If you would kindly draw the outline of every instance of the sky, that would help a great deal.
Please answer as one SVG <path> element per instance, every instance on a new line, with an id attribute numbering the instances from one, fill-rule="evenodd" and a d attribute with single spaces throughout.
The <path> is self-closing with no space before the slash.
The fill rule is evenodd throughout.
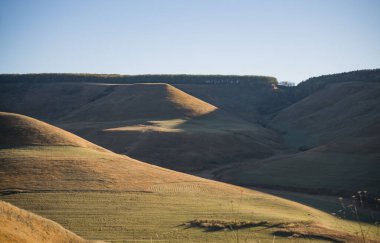
<path id="1" fill-rule="evenodd" d="M 380 68 L 380 0 L 268 0 L 262 1 L 246 0 L 40 0 L 0 0 L 0 73 L 108 73 L 131 74 L 216 74 L 265 75 L 277 77 L 279 81 L 299 82 L 313 76 L 363 69 Z"/>

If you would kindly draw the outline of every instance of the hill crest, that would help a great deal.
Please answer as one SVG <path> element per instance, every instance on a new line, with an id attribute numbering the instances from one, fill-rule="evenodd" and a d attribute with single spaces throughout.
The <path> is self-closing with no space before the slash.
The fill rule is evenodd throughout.
<path id="1" fill-rule="evenodd" d="M 1 135 L 0 140 L 0 145 L 12 146 L 13 145 L 39 145 L 62 146 L 69 146 L 89 148 L 101 151 L 108 151 L 73 134 L 33 118 L 18 114 L 4 112 L 0 112 L 0 131 Z"/>

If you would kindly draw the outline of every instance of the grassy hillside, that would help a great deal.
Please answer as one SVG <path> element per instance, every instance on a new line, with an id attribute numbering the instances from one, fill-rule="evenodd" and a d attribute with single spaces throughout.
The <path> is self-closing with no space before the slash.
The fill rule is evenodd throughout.
<path id="1" fill-rule="evenodd" d="M 377 239 L 377 227 L 343 220 L 303 205 L 255 191 L 179 173 L 137 161 L 111 152 L 79 147 L 60 145 L 38 146 L 9 146 L 0 149 L 0 188 L 2 192 L 1 199 L 23 208 L 39 214 L 57 222 L 81 236 L 90 239 L 102 239 L 112 242 L 140 240 L 160 242 L 164 241 L 193 242 L 221 242 L 243 240 L 250 241 L 259 239 L 263 240 L 290 241 L 296 239 L 300 241 L 329 241 L 334 240 L 359 241 L 366 238 L 366 242 Z M 215 224 L 226 229 L 217 231 Z M 233 230 L 239 224 L 248 226 Z M 204 222 L 199 225 L 193 222 Z"/>
<path id="2" fill-rule="evenodd" d="M 0 186 L 0 190 L 6 191 L 15 189 L 23 191 L 54 190 L 107 190 L 109 189 L 121 191 L 127 190 L 138 191 L 150 191 L 150 187 L 157 183 L 170 183 L 187 181 L 202 182 L 200 178 L 178 173 L 148 164 L 137 161 L 126 156 L 119 155 L 109 152 L 102 152 L 91 149 L 66 146 L 21 146 L 23 147 L 6 148 L 0 149 L 0 168 L 2 175 Z"/>
<path id="3" fill-rule="evenodd" d="M 78 147 L 89 148 L 101 151 L 106 151 L 106 150 L 87 141 L 73 134 L 35 119 L 21 115 L 12 113 L 0 112 L 0 145 L 12 146 L 29 145 L 62 145 Z"/>
<path id="4" fill-rule="evenodd" d="M 4 243 L 19 242 L 33 242 L 37 243 L 44 242 L 91 242 L 85 240 L 73 233 L 65 229 L 60 225 L 52 221 L 18 208 L 6 202 L 0 201 L 0 241 Z"/>
<path id="5" fill-rule="evenodd" d="M 221 165 L 252 157 L 259 158 L 268 157 L 281 148 L 278 135 L 274 132 L 264 128 L 260 125 L 247 122 L 229 113 L 190 95 L 168 84 L 138 84 L 130 85 L 90 84 L 84 83 L 78 84 L 68 83 L 56 84 L 46 83 L 32 84 L 8 83 L 1 86 L 5 95 L 0 98 L 0 105 L 3 109 L 34 116 L 50 122 L 115 152 L 122 153 L 150 163 L 182 171 L 197 171 L 217 165 Z M 16 105 L 12 105 L 12 99 L 19 99 Z M 48 106 L 45 100 L 49 100 Z"/>
<path id="6" fill-rule="evenodd" d="M 113 89 L 109 94 L 92 101 L 58 120 L 60 122 L 110 122 L 125 121 L 139 119 L 171 119 L 181 117 L 195 117 L 205 115 L 216 110 L 216 107 L 189 95 L 167 84 L 135 84 L 133 85 L 114 85 L 109 87 Z"/>

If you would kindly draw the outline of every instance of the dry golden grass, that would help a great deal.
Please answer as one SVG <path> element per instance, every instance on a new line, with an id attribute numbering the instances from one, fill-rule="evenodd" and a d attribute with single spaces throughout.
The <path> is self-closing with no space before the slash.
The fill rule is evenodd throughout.
<path id="1" fill-rule="evenodd" d="M 6 202 L 0 201 L 0 242 L 5 243 L 17 242 L 18 243 L 26 242 L 33 243 L 50 242 L 54 243 L 63 242 L 90 242 L 67 230 L 57 223 L 24 210 L 18 208 Z"/>
<path id="2" fill-rule="evenodd" d="M 176 227 L 191 220 L 197 219 L 218 220 L 254 220 L 267 221 L 272 224 L 283 223 L 295 223 L 297 227 L 253 229 L 242 232 L 241 236 L 251 240 L 257 237 L 266 240 L 271 239 L 274 230 L 291 232 L 293 234 L 303 234 L 307 239 L 308 235 L 338 239 L 361 239 L 354 235 L 358 230 L 357 224 L 337 219 L 330 215 L 303 205 L 263 193 L 168 170 L 109 152 L 101 152 L 85 148 L 65 146 L 31 146 L 8 149 L 0 149 L 1 168 L 0 188 L 6 191 L 10 189 L 20 189 L 26 191 L 36 191 L 32 193 L 18 193 L 2 197 L 18 206 L 38 213 L 62 224 L 69 229 L 89 239 L 119 240 L 148 239 L 158 234 L 161 240 L 195 239 L 187 242 L 202 242 L 206 239 L 216 242 L 223 242 L 223 232 L 209 234 L 195 229 L 191 231 Z M 371 230 L 367 241 L 376 236 L 373 231 L 377 228 L 364 227 Z"/>
<path id="3" fill-rule="evenodd" d="M 269 226 L 263 225 L 256 227 L 250 227 L 239 230 L 240 242 L 272 242 L 275 233 L 281 231 L 293 232 L 282 235 L 278 233 L 275 242 L 292 242 L 296 241 L 287 237 L 295 234 L 302 235 L 296 242 L 326 242 L 318 237 L 338 239 L 344 239 L 348 242 L 364 242 L 360 235 L 360 226 L 356 223 L 337 219 L 330 215 L 303 205 L 266 194 L 248 190 L 238 193 L 238 191 L 231 191 L 227 194 L 216 190 L 212 194 L 207 191 L 192 190 L 191 187 L 187 187 L 187 191 L 175 191 L 168 193 L 164 191 L 159 191 L 152 193 L 130 192 L 116 192 L 112 191 L 104 192 L 53 192 L 23 193 L 1 196 L 4 200 L 58 222 L 68 229 L 87 239 L 99 239 L 111 242 L 152 242 L 181 242 L 236 242 L 236 231 L 207 231 L 197 228 L 189 228 L 183 224 L 196 219 L 211 221 L 239 222 L 248 221 L 267 221 Z M 361 224 L 365 234 L 366 243 L 375 242 L 379 239 L 378 227 Z M 170 186 L 175 188 L 175 184 Z"/>
<path id="4" fill-rule="evenodd" d="M 88 148 L 94 149 L 100 151 L 106 151 L 106 150 L 83 139 L 73 134 L 33 118 L 21 115 L 12 113 L 0 112 L 0 145 L 12 146 L 13 145 L 65 145 Z"/>
<path id="5" fill-rule="evenodd" d="M 0 183 L 0 188 L 3 190 L 14 188 L 24 190 L 106 190 L 129 191 L 150 191 L 151 187 L 163 183 L 186 182 L 203 182 L 207 180 L 196 177 L 176 172 L 138 161 L 125 156 L 119 155 L 109 152 L 101 152 L 86 148 L 73 147 L 69 146 L 29 146 L 14 148 L 0 149 L 0 172 L 1 176 Z"/>
<path id="6" fill-rule="evenodd" d="M 186 116 L 193 117 L 200 116 L 213 112 L 218 108 L 214 106 L 201 100 L 182 91 L 176 88 L 171 85 L 166 84 L 162 84 L 165 86 L 167 94 L 168 94 L 168 99 L 179 109 L 183 110 Z"/>

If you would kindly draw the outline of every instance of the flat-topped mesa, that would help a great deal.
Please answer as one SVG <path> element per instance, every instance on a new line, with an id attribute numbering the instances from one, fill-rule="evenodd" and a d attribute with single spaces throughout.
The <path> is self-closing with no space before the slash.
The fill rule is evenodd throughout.
<path id="1" fill-rule="evenodd" d="M 176 74 L 165 74 L 143 75 L 130 75 L 108 74 L 91 74 L 47 73 L 42 73 L 40 74 L 0 74 L 0 83 L 7 82 L 19 82 L 38 83 L 61 82 L 69 82 L 111 83 L 125 84 L 142 83 L 157 83 L 180 84 L 215 84 L 238 85 L 268 85 L 277 84 L 277 78 L 266 76 L 244 75 L 246 76 L 234 75 L 198 75 Z"/>

